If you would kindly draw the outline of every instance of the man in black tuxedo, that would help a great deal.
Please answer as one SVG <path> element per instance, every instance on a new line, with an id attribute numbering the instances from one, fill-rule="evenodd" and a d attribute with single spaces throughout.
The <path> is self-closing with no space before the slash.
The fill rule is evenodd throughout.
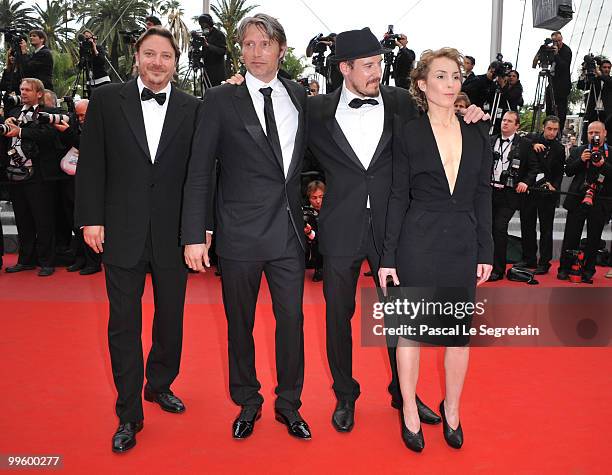
<path id="1" fill-rule="evenodd" d="M 242 20 L 238 34 L 247 73 L 245 83 L 239 86 L 227 84 L 208 90 L 205 95 L 196 132 L 184 193 L 182 233 L 186 261 L 193 270 L 203 270 L 202 263 L 208 264 L 207 246 L 204 242 L 205 222 L 209 218 L 215 158 L 220 164 L 216 195 L 216 249 L 223 272 L 222 284 L 224 305 L 228 323 L 229 381 L 231 399 L 242 408 L 232 427 L 234 438 L 242 439 L 251 435 L 256 421 L 260 416 L 263 401 L 255 368 L 255 347 L 252 333 L 261 277 L 265 273 L 272 298 L 276 327 L 277 398 L 275 404 L 276 419 L 286 425 L 290 434 L 301 439 L 311 439 L 309 427 L 298 412 L 304 377 L 304 352 L 302 303 L 304 276 L 304 236 L 301 206 L 300 179 L 306 132 L 306 93 L 301 85 L 278 76 L 279 64 L 287 49 L 285 32 L 277 20 L 264 13 Z"/>
<path id="2" fill-rule="evenodd" d="M 46 45 L 47 39 L 46 33 L 42 30 L 32 30 L 29 34 L 30 43 L 34 49 L 34 53 L 28 54 L 28 48 L 26 40 L 22 39 L 20 43 L 21 55 L 19 56 L 17 65 L 21 73 L 21 77 L 30 77 L 39 79 L 43 82 L 45 89 L 53 90 L 53 59 L 51 51 Z"/>
<path id="3" fill-rule="evenodd" d="M 135 434 L 143 427 L 143 410 L 141 396 L 144 378 L 141 336 L 141 301 L 147 272 L 151 272 L 155 299 L 152 346 L 146 365 L 145 399 L 159 404 L 166 412 L 182 413 L 186 408 L 170 388 L 179 371 L 181 353 L 183 312 L 187 275 L 179 239 L 182 192 L 199 103 L 197 99 L 180 91 L 169 82 L 175 73 L 180 51 L 170 32 L 160 27 L 153 27 L 142 34 L 135 46 L 140 77 L 124 84 L 107 85 L 96 89 L 90 102 L 80 145 L 80 156 L 77 170 L 75 224 L 83 229 L 84 240 L 96 252 L 103 253 L 110 310 L 108 332 L 113 375 L 118 394 L 116 409 L 121 424 L 113 437 L 112 448 L 114 452 L 125 452 L 136 444 Z"/>
<path id="4" fill-rule="evenodd" d="M 491 184 L 493 188 L 492 200 L 493 216 L 494 264 L 489 281 L 495 281 L 503 279 L 506 268 L 506 261 L 509 223 L 516 211 L 521 208 L 525 194 L 530 186 L 534 185 L 538 167 L 538 162 L 531 141 L 518 135 L 518 130 L 520 126 L 520 118 L 517 111 L 509 111 L 504 114 L 501 124 L 501 134 L 491 136 L 491 144 L 493 149 L 494 159 Z"/>
<path id="5" fill-rule="evenodd" d="M 393 65 L 395 84 L 398 87 L 406 89 L 410 89 L 410 75 L 412 71 L 415 59 L 415 52 L 407 47 L 407 38 L 405 34 L 400 34 L 398 39 L 395 40 L 396 44 L 399 48 L 398 52 Z"/>

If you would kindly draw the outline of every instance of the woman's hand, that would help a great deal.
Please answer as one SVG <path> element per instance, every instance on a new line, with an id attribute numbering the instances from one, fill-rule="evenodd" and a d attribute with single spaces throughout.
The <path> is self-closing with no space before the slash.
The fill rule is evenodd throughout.
<path id="1" fill-rule="evenodd" d="M 488 264 L 478 264 L 477 267 L 477 284 L 475 285 L 479 286 L 488 280 L 492 271 L 492 265 Z"/>
<path id="2" fill-rule="evenodd" d="M 394 285 L 397 286 L 400 284 L 398 276 L 395 268 L 380 268 L 378 272 L 379 283 L 384 295 L 386 296 L 387 279 L 390 275 L 392 277 Z"/>

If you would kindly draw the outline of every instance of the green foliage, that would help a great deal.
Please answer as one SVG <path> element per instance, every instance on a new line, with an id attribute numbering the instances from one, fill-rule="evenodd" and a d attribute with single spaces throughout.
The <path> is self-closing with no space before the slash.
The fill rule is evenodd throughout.
<path id="1" fill-rule="evenodd" d="M 52 51 L 54 63 L 53 80 L 54 90 L 59 98 L 60 98 L 71 93 L 71 88 L 76 80 L 76 70 L 73 57 L 70 53 L 63 52 Z M 79 87 L 78 94 L 83 95 L 82 90 Z"/>
<path id="2" fill-rule="evenodd" d="M 306 66 L 302 63 L 306 60 L 304 56 L 299 57 L 295 56 L 294 52 L 294 48 L 288 48 L 284 58 L 283 63 L 281 67 L 290 74 L 292 79 L 298 79 L 302 74 Z"/>

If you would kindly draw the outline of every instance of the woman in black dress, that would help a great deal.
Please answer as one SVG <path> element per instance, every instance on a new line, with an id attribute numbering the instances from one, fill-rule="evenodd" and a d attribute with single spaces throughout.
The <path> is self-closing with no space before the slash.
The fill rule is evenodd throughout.
<path id="1" fill-rule="evenodd" d="M 454 114 L 454 101 L 461 88 L 463 58 L 456 49 L 444 48 L 436 51 L 425 51 L 412 75 L 412 94 L 424 113 L 421 117 L 404 124 L 397 124 L 394 133 L 393 182 L 388 208 L 387 229 L 379 278 L 383 289 L 389 276 L 401 287 L 460 288 L 460 300 L 474 301 L 475 287 L 488 279 L 492 268 L 493 254 L 490 183 L 492 155 L 487 133 L 482 124 L 466 124 Z M 425 446 L 415 401 L 415 391 L 418 375 L 420 341 L 445 346 L 445 398 L 440 404 L 444 436 L 448 444 L 456 448 L 462 447 L 463 437 L 459 417 L 459 403 L 469 359 L 468 337 L 462 335 L 433 337 L 426 334 L 414 336 L 398 338 L 397 359 L 400 383 L 404 404 L 402 414 L 402 439 L 411 450 L 420 451 Z M 432 326 L 443 327 L 461 323 L 468 329 L 471 321 L 440 316 Z"/>

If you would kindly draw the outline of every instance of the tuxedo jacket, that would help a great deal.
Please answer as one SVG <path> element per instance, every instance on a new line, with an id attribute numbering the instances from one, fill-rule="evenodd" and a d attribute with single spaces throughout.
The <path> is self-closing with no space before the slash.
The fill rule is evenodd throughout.
<path id="1" fill-rule="evenodd" d="M 36 78 L 42 81 L 46 89 L 54 90 L 52 81 L 53 75 L 53 57 L 50 49 L 46 45 L 38 51 L 32 54 L 22 55 L 20 59 L 20 66 L 23 78 L 27 77 Z"/>
<path id="2" fill-rule="evenodd" d="M 534 144 L 543 144 L 548 148 L 543 152 L 536 153 L 538 164 L 537 174 L 544 173 L 545 180 L 551 184 L 556 190 L 560 190 L 561 185 L 564 173 L 565 161 L 565 147 L 557 140 L 553 140 L 549 141 L 544 138 L 543 134 L 537 134 L 529 137 Z"/>
<path id="3" fill-rule="evenodd" d="M 523 182 L 532 187 L 535 183 L 535 178 L 538 172 L 539 166 L 539 162 L 533 149 L 532 142 L 528 139 L 515 134 L 507 157 L 511 164 L 512 160 L 516 158 L 520 159 L 520 164 L 518 172 L 518 182 Z M 493 135 L 491 138 L 491 147 L 495 150 L 496 141 L 501 135 Z M 495 161 L 492 165 L 495 166 Z"/>
<path id="4" fill-rule="evenodd" d="M 183 266 L 182 248 L 179 239 L 182 193 L 193 136 L 194 126 L 200 101 L 172 86 L 160 141 L 153 164 L 147 142 L 140 97 L 136 79 L 123 84 L 109 84 L 96 89 L 90 101 L 80 143 L 80 153 L 76 177 L 75 222 L 77 226 L 92 225 L 105 225 L 105 238 L 103 259 L 105 263 L 126 268 L 135 266 L 143 254 L 148 232 L 151 236 L 153 258 L 159 266 L 168 268 Z"/>
<path id="5" fill-rule="evenodd" d="M 564 200 L 563 207 L 569 211 L 574 210 L 579 207 L 586 191 L 585 184 L 587 181 L 591 182 L 601 174 L 605 177 L 604 182 L 602 187 L 595 196 L 594 203 L 596 206 L 598 202 L 598 196 L 604 197 L 612 197 L 612 165 L 610 161 L 612 158 L 612 153 L 608 152 L 608 157 L 604 157 L 604 164 L 598 168 L 594 167 L 591 163 L 583 162 L 580 157 L 588 145 L 583 145 L 573 149 L 566 163 L 565 170 L 566 175 L 573 178 L 568 189 L 569 193 Z M 600 148 L 603 156 L 605 150 L 603 144 Z M 606 206 L 612 206 L 606 200 Z"/>
<path id="6" fill-rule="evenodd" d="M 381 85 L 381 93 L 384 105 L 384 128 L 378 145 L 367 170 L 362 164 L 344 134 L 335 117 L 342 89 L 337 90 L 330 94 L 309 97 L 309 146 L 318 160 L 325 174 L 327 189 L 323 202 L 319 218 L 319 236 L 320 250 L 323 255 L 344 256 L 352 256 L 357 255 L 362 242 L 364 228 L 362 224 L 366 218 L 367 209 L 366 204 L 369 195 L 376 250 L 381 254 L 386 224 L 387 205 L 392 179 L 392 142 L 394 115 L 398 116 L 398 120 L 405 122 L 418 116 L 417 108 L 407 90 Z"/>
<path id="7" fill-rule="evenodd" d="M 226 84 L 209 89 L 205 95 L 199 115 L 184 193 L 182 228 L 182 244 L 204 243 L 205 222 L 209 219 L 213 188 L 215 158 L 219 168 L 216 193 L 216 251 L 219 256 L 229 259 L 243 261 L 263 261 L 276 259 L 286 252 L 286 244 L 291 232 L 295 233 L 304 248 L 303 219 L 301 205 L 300 176 L 307 132 L 306 113 L 306 91 L 297 83 L 279 77 L 298 112 L 298 126 L 293 153 L 286 178 L 283 170 L 282 157 L 276 157 L 258 118 L 245 82 L 239 86 Z"/>

